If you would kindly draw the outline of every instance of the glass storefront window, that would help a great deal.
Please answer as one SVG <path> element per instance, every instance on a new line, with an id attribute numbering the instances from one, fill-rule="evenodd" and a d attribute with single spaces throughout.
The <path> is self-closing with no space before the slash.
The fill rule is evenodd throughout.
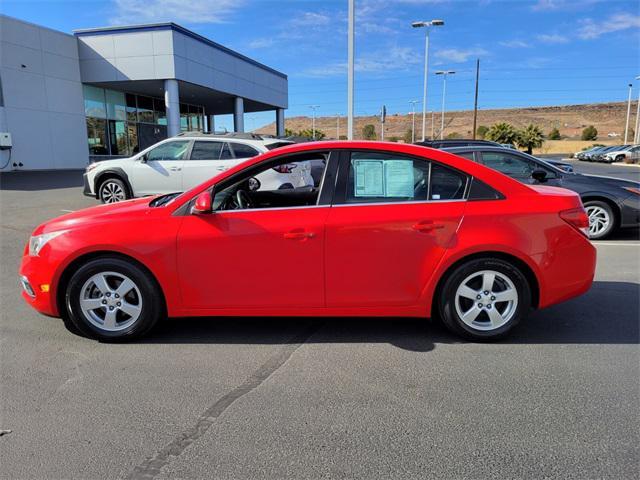
<path id="1" fill-rule="evenodd" d="M 155 123 L 162 125 L 167 125 L 166 113 L 166 109 L 165 104 L 163 99 L 154 99 L 153 104 L 154 102 Z"/>
<path id="2" fill-rule="evenodd" d="M 141 96 L 137 96 L 138 118 L 138 122 L 149 123 L 154 123 L 154 109 L 153 98 L 149 97 Z"/>
<path id="3" fill-rule="evenodd" d="M 188 131 L 189 129 L 189 110 L 188 105 L 184 104 L 180 104 L 180 127 L 181 131 Z"/>
<path id="4" fill-rule="evenodd" d="M 97 118 L 89 118 L 87 120 L 87 130 L 89 151 L 91 155 L 108 155 L 109 153 L 107 142 L 107 127 L 106 120 Z"/>
<path id="5" fill-rule="evenodd" d="M 137 124 L 129 122 L 127 125 L 128 147 L 129 145 L 128 155 L 134 155 L 139 153 L 138 135 L 137 128 Z"/>
<path id="6" fill-rule="evenodd" d="M 126 106 L 125 95 L 123 92 L 119 92 L 111 90 L 105 90 L 106 98 L 107 114 L 107 118 L 114 120 L 126 120 Z"/>
<path id="7" fill-rule="evenodd" d="M 129 150 L 128 143 L 126 125 L 124 121 L 116 121 L 110 120 L 108 124 L 110 144 L 110 155 L 128 155 Z"/>
<path id="8" fill-rule="evenodd" d="M 132 94 L 125 94 L 126 109 L 127 115 L 127 120 L 130 122 L 137 122 L 137 111 L 136 96 Z"/>
<path id="9" fill-rule="evenodd" d="M 85 110 L 85 114 L 87 117 L 106 118 L 105 97 L 104 89 L 99 88 L 89 85 L 83 85 L 84 102 Z"/>

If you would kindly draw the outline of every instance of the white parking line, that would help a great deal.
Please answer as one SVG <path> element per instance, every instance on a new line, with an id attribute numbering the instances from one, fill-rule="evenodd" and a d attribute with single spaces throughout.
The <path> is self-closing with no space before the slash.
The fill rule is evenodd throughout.
<path id="1" fill-rule="evenodd" d="M 596 241 L 592 242 L 591 243 L 598 246 L 634 246 L 636 247 L 640 246 L 640 243 L 636 242 L 626 242 L 622 243 L 616 242 L 594 242 Z"/>
<path id="2" fill-rule="evenodd" d="M 73 213 L 74 211 L 75 210 L 70 210 L 62 209 L 61 212 L 69 213 Z"/>

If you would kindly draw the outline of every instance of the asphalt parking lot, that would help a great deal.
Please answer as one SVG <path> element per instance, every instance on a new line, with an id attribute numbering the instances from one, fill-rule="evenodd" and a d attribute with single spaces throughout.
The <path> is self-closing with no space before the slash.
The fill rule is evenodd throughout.
<path id="1" fill-rule="evenodd" d="M 77 176 L 42 174 L 25 181 L 17 176 L 0 178 L 0 343 L 1 405 L 0 428 L 12 431 L 0 437 L 0 478 L 430 478 L 637 478 L 640 472 L 640 244 L 637 231 L 626 232 L 609 240 L 596 242 L 599 257 L 594 287 L 584 296 L 533 314 L 508 340 L 491 344 L 461 342 L 436 324 L 412 319 L 175 319 L 164 322 L 149 338 L 134 344 L 103 344 L 70 334 L 59 320 L 41 316 L 23 304 L 16 275 L 22 251 L 32 229 L 47 218 L 97 203 L 82 196 Z M 602 166 L 601 174 L 639 177 L 640 167 Z M 576 170 L 601 167 L 576 163 Z"/>

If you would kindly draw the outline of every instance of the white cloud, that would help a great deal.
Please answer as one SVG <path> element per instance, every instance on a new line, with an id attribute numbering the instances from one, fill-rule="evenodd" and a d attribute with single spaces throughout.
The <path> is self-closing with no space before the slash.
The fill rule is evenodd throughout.
<path id="1" fill-rule="evenodd" d="M 511 41 L 507 41 L 499 42 L 500 45 L 509 48 L 529 48 L 530 46 L 527 42 L 520 40 L 509 40 Z"/>
<path id="2" fill-rule="evenodd" d="M 559 0 L 538 0 L 535 5 L 530 8 L 535 11 L 540 11 L 555 10 L 559 8 L 563 4 L 562 0 L 558 1 Z"/>
<path id="3" fill-rule="evenodd" d="M 568 38 L 562 35 L 558 34 L 541 34 L 536 36 L 537 39 L 543 43 L 552 44 L 563 44 L 568 42 L 569 40 Z"/>
<path id="4" fill-rule="evenodd" d="M 604 34 L 619 31 L 630 29 L 640 29 L 640 15 L 636 15 L 623 13 L 619 13 L 610 16 L 608 19 L 600 21 L 595 21 L 591 19 L 586 19 L 581 21 L 581 25 L 578 28 L 578 36 L 582 39 L 594 39 L 599 37 Z"/>
<path id="5" fill-rule="evenodd" d="M 422 56 L 411 48 L 401 47 L 395 47 L 364 56 L 356 59 L 354 67 L 357 73 L 396 73 L 401 71 L 405 71 L 411 67 L 422 63 Z M 347 62 L 336 62 L 325 65 L 308 69 L 301 73 L 305 76 L 316 77 L 328 77 L 340 75 L 345 75 L 347 71 Z"/>
<path id="6" fill-rule="evenodd" d="M 329 25 L 332 20 L 330 15 L 323 13 L 309 12 L 305 12 L 300 16 L 292 19 L 291 24 L 297 26 L 313 26 L 311 27 Z"/>
<path id="7" fill-rule="evenodd" d="M 454 63 L 461 63 L 466 62 L 470 58 L 474 57 L 483 56 L 489 52 L 481 48 L 458 49 L 454 48 L 438 50 L 435 54 L 436 57 L 449 62 Z"/>
<path id="8" fill-rule="evenodd" d="M 181 22 L 198 24 L 209 23 L 221 23 L 227 21 L 230 15 L 243 6 L 245 0 L 190 0 L 186 2 L 182 0 L 115 0 L 114 15 L 110 20 L 112 24 L 135 24 L 157 22 Z"/>
<path id="9" fill-rule="evenodd" d="M 254 41 L 249 42 L 248 47 L 252 49 L 257 49 L 268 48 L 274 45 L 274 38 L 259 38 L 257 39 L 252 40 Z"/>

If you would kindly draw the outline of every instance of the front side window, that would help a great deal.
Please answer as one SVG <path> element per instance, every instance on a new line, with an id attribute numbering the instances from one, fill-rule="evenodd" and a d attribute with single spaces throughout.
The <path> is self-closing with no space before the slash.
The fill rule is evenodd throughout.
<path id="1" fill-rule="evenodd" d="M 483 152 L 482 157 L 484 165 L 490 168 L 498 171 L 506 175 L 516 178 L 529 178 L 534 170 L 536 169 L 536 164 L 532 161 L 525 159 L 509 153 L 495 152 Z"/>
<path id="2" fill-rule="evenodd" d="M 189 145 L 189 141 L 170 141 L 162 144 L 149 151 L 146 155 L 147 161 L 176 160 L 180 160 L 184 159 L 186 153 Z"/>
<path id="3" fill-rule="evenodd" d="M 191 160 L 219 160 L 221 156 L 221 151 L 224 145 L 224 142 L 205 141 L 195 141 L 190 156 Z"/>
<path id="4" fill-rule="evenodd" d="M 317 204 L 321 185 L 317 185 L 312 174 L 312 166 L 322 166 L 323 172 L 317 172 L 322 176 L 326 167 L 329 154 L 325 152 L 315 152 L 289 156 L 276 162 L 269 162 L 268 166 L 250 168 L 246 173 L 240 174 L 228 186 L 223 184 L 221 189 L 216 188 L 213 205 L 215 210 L 231 210 L 312 206 Z"/>
<path id="5" fill-rule="evenodd" d="M 235 158 L 241 159 L 246 158 L 250 158 L 259 155 L 259 153 L 256 149 L 248 145 L 237 143 L 232 143 L 231 145 Z"/>

